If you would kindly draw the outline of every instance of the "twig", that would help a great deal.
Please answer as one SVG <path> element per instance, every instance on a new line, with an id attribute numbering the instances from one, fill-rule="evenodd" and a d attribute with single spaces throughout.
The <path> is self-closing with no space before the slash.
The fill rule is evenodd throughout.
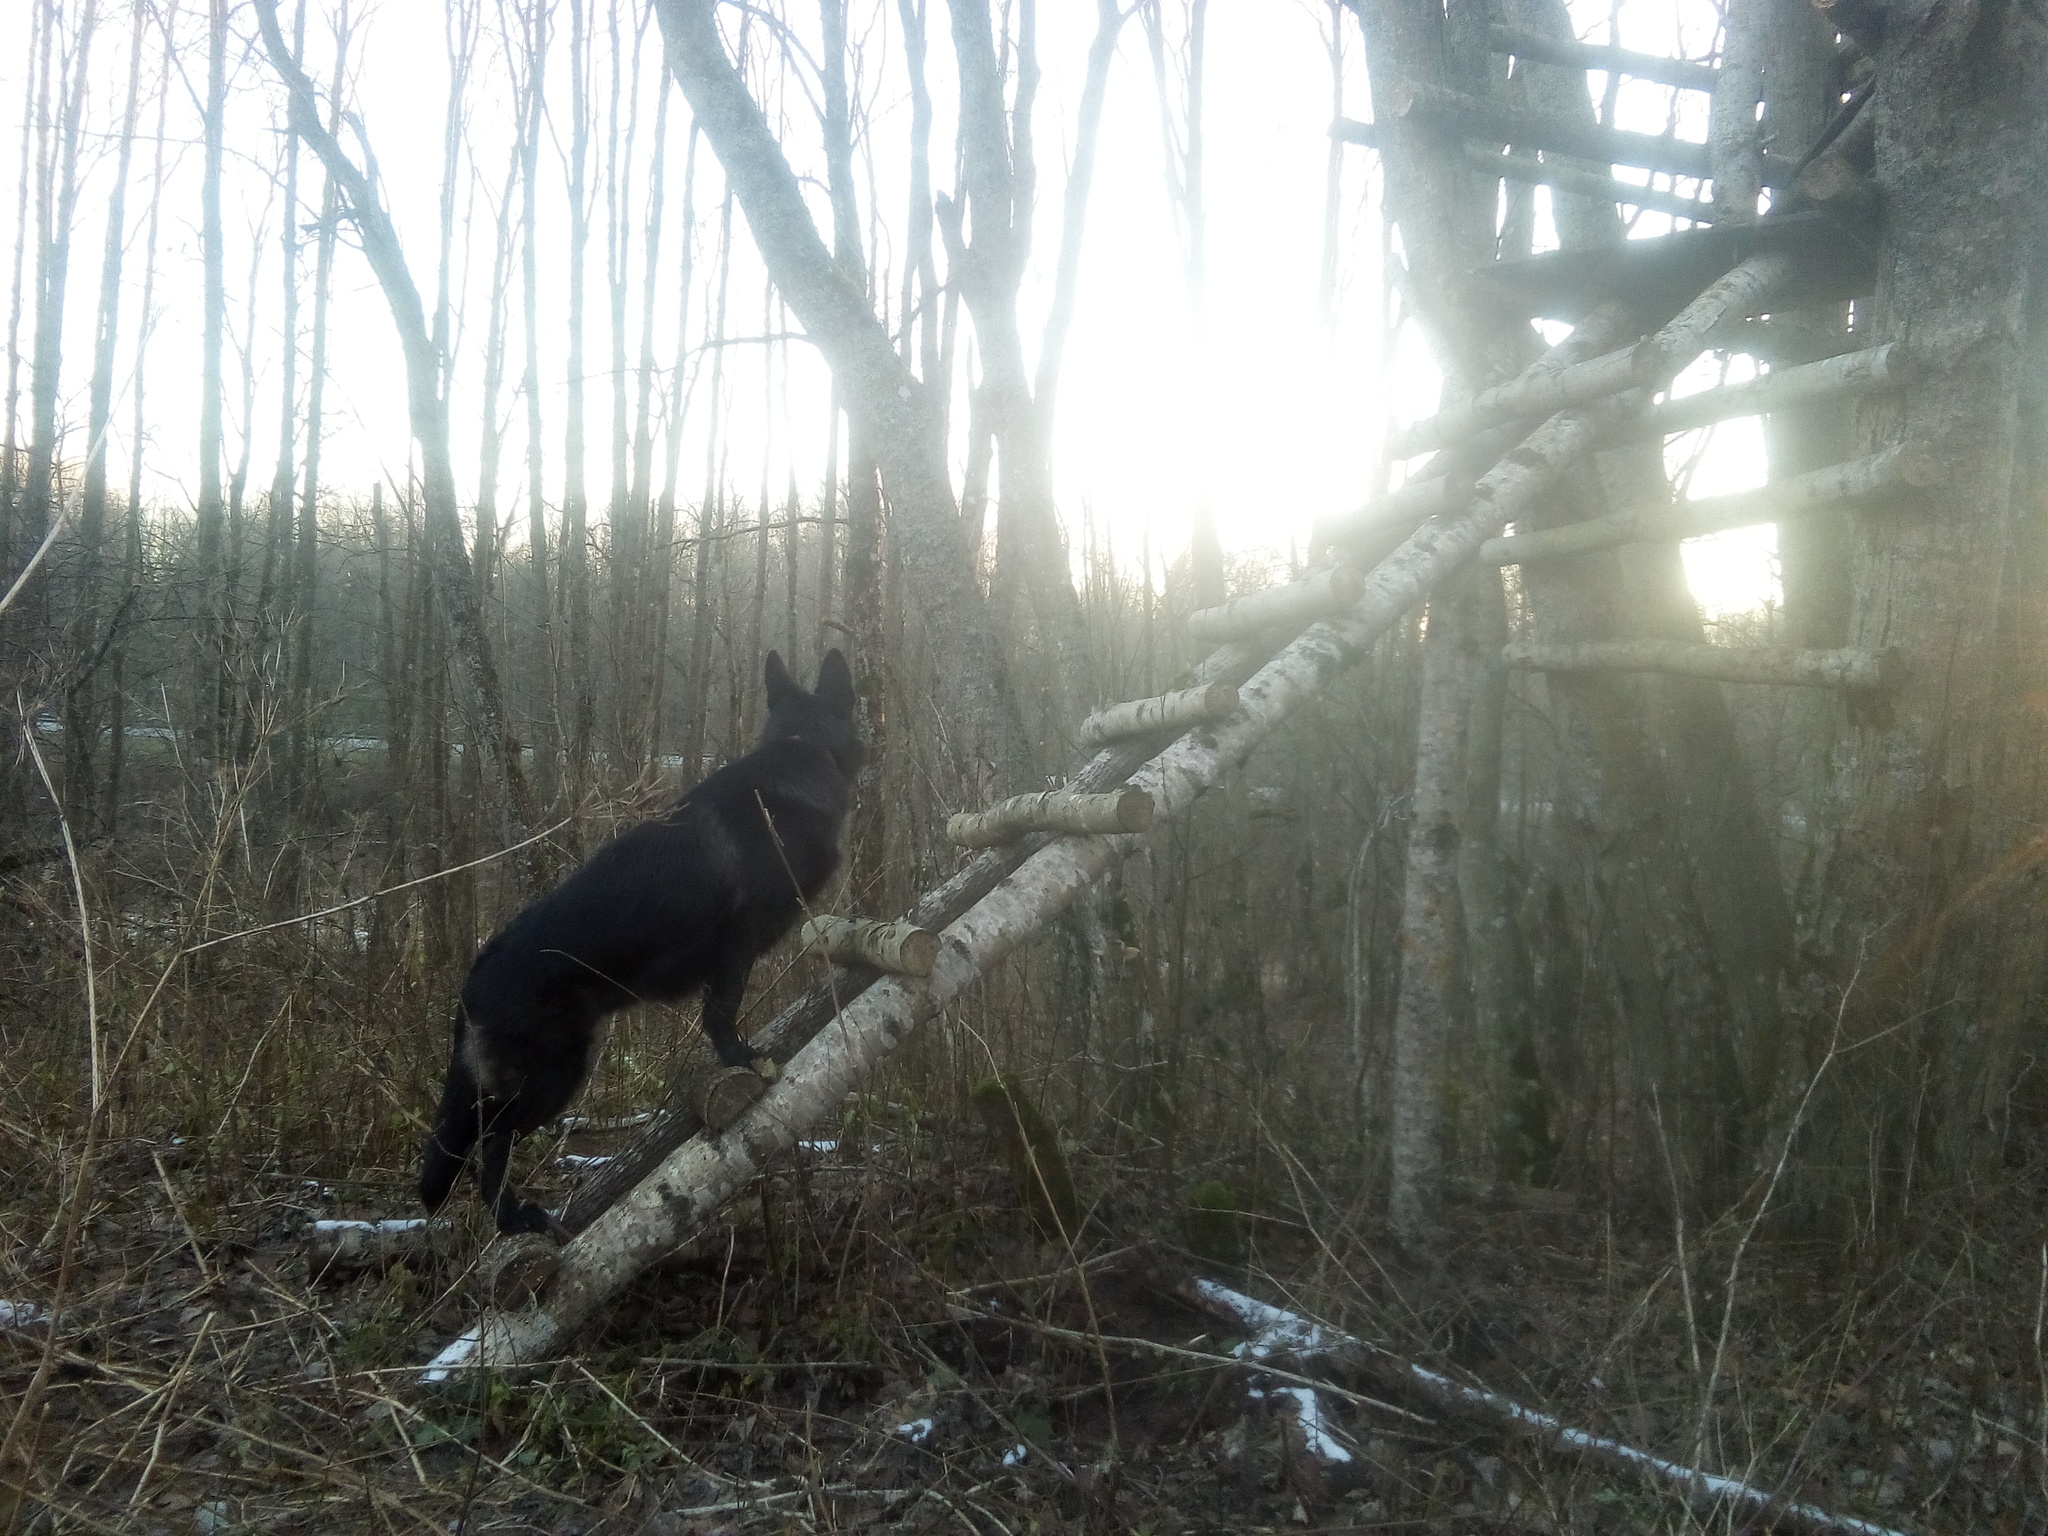
<path id="1" fill-rule="evenodd" d="M 1838 1054 L 1847 1008 L 1863 966 L 1863 946 L 1859 947 L 1858 964 L 1843 988 L 1827 1050 L 1809 1079 L 1789 1124 L 1763 1195 L 1737 1243 L 1723 1287 L 1722 1316 L 1711 1368 L 1702 1400 L 1694 1442 L 1694 1460 L 1704 1459 L 1706 1436 L 1712 1420 L 1714 1399 L 1725 1360 L 1741 1266 L 1747 1250 L 1781 1180 L 1793 1146 L 1819 1084 Z"/>
<path id="2" fill-rule="evenodd" d="M 194 954 L 219 945 L 332 915 L 408 889 L 429 883 L 488 864 L 528 847 L 553 835 L 569 825 L 575 818 L 570 816 L 518 842 L 463 864 L 436 871 L 326 908 L 209 939 L 188 946 L 178 951 L 181 956 Z"/>

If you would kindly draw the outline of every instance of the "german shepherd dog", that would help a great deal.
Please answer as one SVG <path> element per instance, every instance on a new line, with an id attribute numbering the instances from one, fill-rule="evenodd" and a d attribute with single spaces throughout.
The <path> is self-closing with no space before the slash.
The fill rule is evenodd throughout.
<path id="1" fill-rule="evenodd" d="M 424 1153 L 419 1192 L 429 1213 L 441 1207 L 466 1160 L 476 1153 L 478 1182 L 501 1232 L 565 1232 L 548 1212 L 520 1198 L 507 1177 L 512 1140 L 552 1120 L 573 1100 L 592 1066 L 603 1017 L 639 1001 L 675 1001 L 703 987 L 702 1026 L 724 1064 L 773 1074 L 773 1064 L 754 1056 L 734 1028 L 752 964 L 789 930 L 838 865 L 840 833 L 864 751 L 854 728 L 854 687 L 845 657 L 835 648 L 824 657 L 814 694 L 796 683 L 774 651 L 764 663 L 768 715 L 760 744 L 684 793 L 671 810 L 614 838 L 551 892 L 521 911 L 479 952 L 462 989 L 445 1088 Z"/>

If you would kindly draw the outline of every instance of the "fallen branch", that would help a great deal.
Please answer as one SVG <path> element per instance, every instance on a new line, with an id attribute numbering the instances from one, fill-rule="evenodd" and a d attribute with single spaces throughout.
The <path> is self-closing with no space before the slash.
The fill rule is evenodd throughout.
<path id="1" fill-rule="evenodd" d="M 1635 1473 L 1668 1487 L 1695 1509 L 1726 1501 L 1754 1514 L 1764 1524 L 1833 1536 L 1905 1536 L 1892 1528 L 1793 1502 L 1751 1483 L 1689 1467 L 1568 1426 L 1558 1419 L 1485 1388 L 1469 1386 L 1400 1357 L 1383 1348 L 1204 1279 L 1188 1277 L 1170 1290 L 1187 1304 L 1234 1327 L 1249 1337 L 1238 1349 L 1245 1359 L 1285 1358 L 1303 1366 L 1324 1360 L 1366 1376 L 1388 1389 L 1406 1388 L 1445 1412 L 1530 1433 L 1549 1448 Z"/>
<path id="2" fill-rule="evenodd" d="M 430 1221 L 425 1218 L 398 1218 L 379 1220 L 318 1220 L 306 1233 L 302 1242 L 309 1276 L 315 1280 L 389 1266 L 400 1261 L 421 1259 L 430 1255 L 435 1234 L 450 1231 L 451 1223 L 446 1220 Z"/>

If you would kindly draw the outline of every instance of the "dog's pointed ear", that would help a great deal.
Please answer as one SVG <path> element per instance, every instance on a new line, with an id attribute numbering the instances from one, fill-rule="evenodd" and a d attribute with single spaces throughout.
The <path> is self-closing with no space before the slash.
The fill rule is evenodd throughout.
<path id="1" fill-rule="evenodd" d="M 852 719 L 855 711 L 855 691 L 849 665 L 840 649 L 832 648 L 826 655 L 821 663 L 815 697 L 828 708 L 846 719 Z"/>
<path id="2" fill-rule="evenodd" d="M 772 711 L 793 695 L 802 694 L 802 689 L 793 681 L 778 651 L 770 650 L 765 661 L 764 674 L 766 698 L 769 707 Z"/>

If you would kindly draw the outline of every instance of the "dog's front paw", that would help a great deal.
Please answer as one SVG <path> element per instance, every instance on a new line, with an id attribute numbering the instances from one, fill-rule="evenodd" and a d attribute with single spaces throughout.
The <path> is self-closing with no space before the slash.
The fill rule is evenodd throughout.
<path id="1" fill-rule="evenodd" d="M 523 1202 L 498 1222 L 498 1231 L 503 1237 L 524 1234 L 538 1234 L 551 1237 L 562 1243 L 569 1241 L 573 1235 L 552 1213 L 532 1202 Z"/>

